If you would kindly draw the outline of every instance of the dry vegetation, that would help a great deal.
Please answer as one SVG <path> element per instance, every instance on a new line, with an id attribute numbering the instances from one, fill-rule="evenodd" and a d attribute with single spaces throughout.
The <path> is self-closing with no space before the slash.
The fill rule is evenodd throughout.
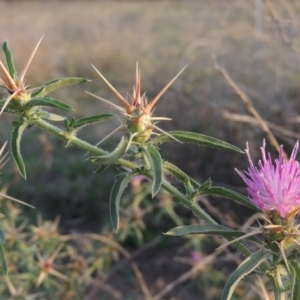
<path id="1" fill-rule="evenodd" d="M 281 28 L 288 40 L 284 41 L 266 4 L 261 13 L 263 28 L 255 28 L 255 9 L 253 1 L 164 1 L 155 3 L 145 2 L 78 1 L 73 3 L 45 1 L 37 2 L 1 3 L 0 31 L 0 42 L 8 40 L 18 69 L 22 69 L 27 58 L 40 37 L 45 34 L 43 41 L 30 69 L 28 78 L 31 85 L 36 86 L 57 77 L 72 76 L 86 77 L 94 81 L 83 86 L 65 89 L 54 96 L 67 100 L 76 110 L 77 116 L 84 116 L 109 109 L 85 94 L 83 90 L 89 90 L 107 99 L 113 99 L 111 93 L 89 64 L 94 64 L 123 95 L 132 90 L 136 60 L 142 69 L 142 88 L 151 99 L 184 65 L 188 67 L 161 101 L 155 113 L 159 116 L 171 117 L 174 121 L 161 125 L 166 129 L 194 131 L 214 136 L 244 148 L 246 141 L 250 142 L 254 153 L 262 143 L 262 138 L 266 136 L 249 113 L 240 99 L 215 68 L 214 55 L 218 62 L 251 99 L 257 110 L 264 120 L 273 123 L 270 128 L 288 152 L 296 139 L 300 137 L 296 121 L 299 109 L 300 54 L 295 50 L 299 44 L 299 23 L 292 23 L 300 8 L 295 5 L 284 6 L 285 1 L 274 1 Z M 62 223 L 68 226 L 74 218 L 78 218 L 79 211 L 66 212 L 70 204 L 80 206 L 85 213 L 79 231 L 90 227 L 97 231 L 104 221 L 89 225 L 89 219 L 96 220 L 94 209 L 107 210 L 107 192 L 96 190 L 97 180 L 93 175 L 93 183 L 86 183 L 86 173 L 93 169 L 78 167 L 76 178 L 68 173 L 76 172 L 72 168 L 74 162 L 82 162 L 82 153 L 76 149 L 71 151 L 74 157 L 67 165 L 73 170 L 68 172 L 52 159 L 55 155 L 64 157 L 63 145 L 33 129 L 33 133 L 39 137 L 38 142 L 29 145 L 24 141 L 24 157 L 30 169 L 31 164 L 38 175 L 30 175 L 26 184 L 15 177 L 16 183 L 12 182 L 10 194 L 38 205 L 42 193 L 44 199 L 57 204 L 39 204 L 53 216 L 60 213 L 63 217 Z M 233 170 L 236 166 L 242 170 L 246 164 L 244 156 L 179 145 L 164 149 L 165 156 L 200 181 L 211 176 L 214 182 L 234 186 L 242 184 Z M 142 263 L 153 260 L 154 271 L 144 265 L 143 269 L 155 292 L 172 280 L 176 262 L 162 258 L 171 254 L 172 250 L 154 251 L 153 256 L 140 258 Z M 162 299 L 196 299 L 197 289 L 189 283 L 174 291 L 171 297 Z M 98 126 L 90 135 L 96 141 L 115 127 L 113 123 L 102 127 Z M 212 212 L 214 217 L 223 218 L 218 209 L 233 208 L 224 200 L 210 200 L 218 208 Z M 2 116 L 0 144 L 7 138 L 9 116 Z M 35 187 L 38 176 L 48 182 L 48 188 Z M 222 220 L 223 223 L 243 221 L 232 213 L 232 219 Z M 218 293 L 212 289 L 212 294 L 200 299 L 218 299 Z M 128 293 L 120 278 L 113 284 Z M 103 186 L 112 180 L 99 177 Z M 59 199 L 68 199 L 66 205 L 58 204 Z M 61 188 L 51 195 L 52 186 Z M 157 260 L 167 265 L 164 269 L 157 264 Z M 163 223 L 162 231 L 172 227 Z M 38 153 L 37 149 L 42 149 L 44 154 L 32 155 Z M 102 198 L 100 205 L 94 198 Z M 218 268 L 223 267 L 222 263 L 216 263 Z M 139 299 L 129 295 L 127 299 Z M 158 269 L 162 275 L 155 275 Z M 179 267 L 182 272 L 187 269 Z"/>
<path id="2" fill-rule="evenodd" d="M 122 3 L 106 2 L 46 3 L 35 3 L 1 4 L 1 40 L 8 39 L 19 67 L 23 67 L 24 61 L 39 38 L 45 33 L 45 37 L 30 72 L 30 84 L 39 84 L 58 76 L 75 75 L 86 76 L 94 81 L 88 86 L 105 97 L 111 98 L 111 94 L 90 66 L 91 62 L 124 93 L 131 91 L 135 62 L 139 61 L 142 70 L 143 86 L 150 97 L 183 66 L 189 64 L 187 69 L 168 94 L 156 113 L 171 116 L 175 120 L 167 127 L 209 132 L 220 138 L 226 138 L 227 133 L 218 131 L 224 128 L 224 122 L 218 118 L 213 123 L 211 117 L 225 109 L 231 112 L 243 112 L 239 100 L 214 68 L 212 54 L 218 57 L 219 62 L 253 99 L 261 114 L 269 120 L 275 115 L 286 113 L 289 119 L 295 117 L 298 80 L 299 75 L 298 64 L 299 56 L 284 45 L 266 8 L 263 12 L 263 32 L 256 33 L 254 25 L 254 7 L 250 1 L 203 1 L 196 2 L 178 1 L 151 4 L 134 2 Z M 76 101 L 77 114 L 85 115 L 101 105 L 87 100 L 88 96 L 80 91 L 73 93 L 71 101 Z M 245 129 L 244 123 L 230 140 L 243 147 L 246 140 L 251 140 L 254 133 Z M 62 97 L 70 94 L 70 90 L 66 90 Z M 83 101 L 88 105 L 81 105 Z"/>

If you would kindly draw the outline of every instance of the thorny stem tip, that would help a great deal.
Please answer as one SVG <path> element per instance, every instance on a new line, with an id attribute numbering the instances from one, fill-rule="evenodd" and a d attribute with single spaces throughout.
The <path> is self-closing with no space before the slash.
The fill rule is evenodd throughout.
<path id="1" fill-rule="evenodd" d="M 2 79 L 0 77 L 0 84 L 10 95 L 6 100 L 0 112 L 0 116 L 4 110 L 12 99 L 20 95 L 26 91 L 26 85 L 24 79 L 24 78 L 33 59 L 41 42 L 43 38 L 43 35 L 38 42 L 30 57 L 25 66 L 19 78 L 12 78 L 12 77 L 6 68 L 0 60 L 0 68 L 2 71 L 7 82 L 7 83 Z"/>

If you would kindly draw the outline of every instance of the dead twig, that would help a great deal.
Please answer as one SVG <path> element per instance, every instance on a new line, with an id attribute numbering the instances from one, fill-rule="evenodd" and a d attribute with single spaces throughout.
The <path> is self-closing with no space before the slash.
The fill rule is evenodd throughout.
<path id="1" fill-rule="evenodd" d="M 162 240 L 162 236 L 159 236 L 145 244 L 139 248 L 134 252 L 131 255 L 132 259 L 138 258 L 137 257 L 150 249 L 155 246 Z M 123 267 L 127 264 L 129 260 L 127 259 L 120 261 L 118 264 L 111 268 L 111 269 L 106 276 L 107 279 L 113 276 L 114 273 L 118 270 Z"/>
<path id="2" fill-rule="evenodd" d="M 215 57 L 215 67 L 218 71 L 223 77 L 230 86 L 233 89 L 243 102 L 246 108 L 255 118 L 261 127 L 263 131 L 267 134 L 267 137 L 272 146 L 278 151 L 280 150 L 280 146 L 277 140 L 271 131 L 268 125 L 260 115 L 255 108 L 251 100 L 233 80 L 224 68 L 220 66 Z M 288 160 L 288 155 L 284 152 L 284 158 Z"/>
<path id="3" fill-rule="evenodd" d="M 215 252 L 208 256 L 203 259 L 188 271 L 169 284 L 163 289 L 153 297 L 153 300 L 158 300 L 163 299 L 163 297 L 169 293 L 177 286 L 181 284 L 192 277 L 194 277 L 204 265 L 207 265 L 213 262 L 216 258 L 224 249 L 220 249 L 222 250 L 216 250 Z"/>
<path id="4" fill-rule="evenodd" d="M 275 25 L 283 43 L 290 49 L 299 55 L 300 55 L 300 51 L 299 50 L 294 48 L 292 44 L 292 42 L 288 37 L 282 27 L 280 23 L 281 23 L 280 18 L 278 14 L 270 0 L 265 0 L 267 8 L 268 8 L 270 15 Z M 292 13 L 289 7 L 288 9 L 288 13 L 291 15 Z M 295 15 L 294 12 L 293 15 Z M 286 8 L 287 10 L 287 7 L 285 7 Z"/>
<path id="5" fill-rule="evenodd" d="M 87 233 L 85 234 L 76 234 L 66 235 L 64 236 L 64 240 L 77 240 L 80 238 L 89 238 L 95 240 L 97 240 L 115 249 L 120 253 L 128 260 L 135 275 L 140 285 L 141 289 L 145 296 L 145 300 L 152 300 L 152 297 L 150 291 L 142 274 L 137 265 L 134 261 L 132 255 L 124 248 L 119 244 L 108 237 L 99 234 Z M 117 300 L 120 293 L 116 292 L 115 296 Z M 106 287 L 105 290 L 109 291 L 109 287 Z M 107 280 L 107 277 L 104 279 Z M 102 288 L 105 286 L 101 286 Z"/>
<path id="6" fill-rule="evenodd" d="M 152 300 L 152 297 L 150 291 L 142 274 L 137 265 L 134 261 L 130 253 L 120 245 L 116 242 L 105 236 L 98 234 L 91 234 L 93 233 L 85 235 L 95 240 L 101 241 L 101 242 L 111 246 L 121 253 L 123 256 L 127 258 L 131 265 L 133 271 L 140 285 L 141 289 L 145 296 L 145 300 Z"/>
<path id="7" fill-rule="evenodd" d="M 222 113 L 224 118 L 229 119 L 234 121 L 248 123 L 253 125 L 260 126 L 260 125 L 257 120 L 253 117 L 245 115 L 240 114 L 236 114 L 228 112 L 229 111 L 225 111 Z M 277 125 L 273 123 L 269 122 L 266 121 L 266 123 L 270 129 L 271 129 L 285 136 L 297 139 L 300 139 L 300 134 L 294 132 L 283 127 Z"/>
<path id="8" fill-rule="evenodd" d="M 200 198 L 199 196 L 199 201 L 204 204 L 209 212 L 217 218 L 219 218 L 221 215 L 223 219 L 224 217 L 226 222 L 227 222 L 227 226 L 228 226 L 231 228 L 236 228 L 237 226 L 237 225 L 233 218 L 228 214 L 226 216 L 223 214 L 222 213 L 221 208 L 218 208 L 213 205 L 210 204 L 209 200 L 205 197 L 201 196 Z M 223 223 L 223 220 L 222 221 Z"/>
<path id="9" fill-rule="evenodd" d="M 112 287 L 108 285 L 109 284 L 103 282 L 98 278 L 96 279 L 89 279 L 91 280 L 91 284 L 96 287 L 96 289 L 92 289 L 89 293 L 89 294 L 85 296 L 84 300 L 91 300 L 96 299 L 96 298 L 99 293 L 99 288 L 100 288 L 108 293 L 113 297 L 115 298 L 112 298 L 116 300 L 118 299 L 122 299 L 122 295 L 121 292 L 115 290 L 115 287 Z"/>

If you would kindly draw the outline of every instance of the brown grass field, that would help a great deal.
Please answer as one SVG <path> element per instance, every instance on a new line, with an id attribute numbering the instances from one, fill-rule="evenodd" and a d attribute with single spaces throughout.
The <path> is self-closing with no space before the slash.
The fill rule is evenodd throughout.
<path id="1" fill-rule="evenodd" d="M 77 76 L 89 78 L 92 82 L 79 86 L 65 88 L 53 94 L 56 98 L 65 100 L 76 109 L 75 115 L 81 117 L 111 110 L 106 106 L 90 97 L 83 91 L 88 90 L 109 100 L 116 101 L 111 92 L 92 68 L 91 63 L 124 95 L 132 91 L 137 60 L 142 72 L 142 88 L 151 100 L 173 76 L 187 64 L 186 70 L 163 97 L 154 114 L 172 118 L 172 122 L 162 122 L 161 127 L 166 130 L 187 130 L 214 136 L 243 148 L 248 140 L 255 161 L 259 154 L 259 147 L 266 135 L 238 96 L 215 68 L 214 57 L 249 97 L 263 119 L 271 123 L 270 127 L 279 143 L 283 143 L 288 154 L 295 142 L 300 137 L 297 120 L 299 108 L 300 46 L 298 17 L 300 6 L 294 1 L 274 1 L 278 17 L 279 31 L 266 4 L 258 17 L 254 1 L 240 0 L 209 1 L 200 0 L 195 1 L 120 1 L 80 1 L 72 2 L 40 1 L 0 2 L 0 42 L 8 41 L 13 53 L 17 69 L 21 71 L 40 37 L 45 35 L 28 73 L 28 81 L 31 86 L 38 86 L 57 77 Z M 87 182 L 87 173 L 93 169 L 76 170 L 80 177 L 73 185 L 60 165 L 55 167 L 55 157 L 59 155 L 60 163 L 64 161 L 65 145 L 34 128 L 31 134 L 27 132 L 22 145 L 28 170 L 33 166 L 27 182 L 22 181 L 11 171 L 6 177 L 12 180 L 10 194 L 32 203 L 50 218 L 61 214 L 63 230 L 96 231 L 106 226 L 97 221 L 93 210 L 102 209 L 107 212 L 107 201 L 84 206 L 85 214 L 81 223 L 73 228 L 68 227 L 79 213 L 74 207 L 74 212 L 68 211 L 69 202 L 75 206 L 97 195 L 97 190 L 90 196 L 85 189 L 97 189 Z M 201 182 L 211 176 L 214 183 L 231 187 L 243 192 L 242 183 L 233 168 L 243 169 L 248 165 L 245 156 L 203 148 L 181 145 L 172 145 L 162 149 L 164 156 Z M 143 255 L 139 256 L 137 260 L 154 295 L 189 269 L 191 265 L 175 259 L 181 244 L 173 241 L 170 247 L 155 248 Z M 173 300 L 196 299 L 212 300 L 220 298 L 220 290 L 211 286 L 211 280 L 203 282 L 199 274 L 190 277 L 161 298 Z M 239 209 L 224 200 L 211 199 L 212 215 L 223 224 L 242 224 L 249 213 Z M 120 277 L 115 276 L 110 284 L 123 295 L 123 299 L 143 299 L 138 288 L 130 290 Z M 85 131 L 88 139 L 99 140 L 118 125 L 118 119 Z M 8 138 L 13 118 L 2 114 L 0 122 L 0 146 Z M 235 263 L 216 262 L 208 272 L 232 269 L 236 267 Z M 70 169 L 74 161 L 83 163 L 83 153 L 76 148 L 68 156 Z M 249 287 L 242 286 L 235 299 L 257 299 L 254 292 L 247 293 Z M 51 192 L 57 182 L 63 187 L 52 196 Z M 165 223 L 158 231 L 163 232 L 171 228 L 172 224 Z M 101 173 L 99 178 L 104 184 L 111 184 L 112 178 L 101 178 Z M 50 203 L 39 203 L 40 192 Z M 57 204 L 60 199 L 72 199 L 66 204 Z M 100 198 L 107 198 L 108 190 L 100 192 Z M 233 215 L 225 220 L 222 210 Z M 45 180 L 49 187 L 40 188 Z M 38 137 L 33 143 L 29 140 L 34 136 Z M 193 218 L 184 211 L 184 217 Z M 221 283 L 226 279 L 219 274 Z"/>
<path id="2" fill-rule="evenodd" d="M 261 114 L 267 117 L 283 113 L 282 106 L 290 118 L 295 116 L 294 101 L 286 101 L 297 97 L 298 55 L 283 44 L 266 8 L 262 11 L 263 29 L 260 33 L 255 30 L 254 6 L 252 1 L 209 1 L 139 2 L 79 1 L 73 3 L 45 1 L 9 3 L 1 2 L 1 41 L 8 40 L 13 52 L 18 69 L 22 69 L 33 48 L 41 36 L 45 36 L 28 74 L 28 80 L 32 86 L 38 85 L 57 77 L 70 76 L 84 76 L 94 81 L 69 96 L 72 90 L 68 89 L 61 92 L 63 97 L 67 93 L 70 100 L 75 106 L 79 115 L 86 115 L 102 105 L 89 100 L 86 94 L 81 90 L 88 89 L 96 91 L 104 97 L 111 99 L 112 95 L 91 67 L 91 62 L 124 94 L 131 91 L 133 85 L 135 65 L 138 60 L 142 73 L 143 88 L 150 98 L 184 66 L 189 66 L 160 104 L 156 113 L 166 115 L 174 119 L 168 128 L 214 132 L 215 136 L 226 139 L 225 134 L 218 131 L 219 118 L 213 123 L 210 114 L 217 113 L 225 109 L 240 113 L 244 112 L 240 101 L 214 68 L 213 55 L 217 56 L 219 62 L 253 99 Z M 239 146 L 244 147 L 245 141 L 251 139 L 251 133 L 244 129 L 240 136 L 230 137 Z M 287 32 L 293 37 L 292 41 L 297 47 L 296 30 Z M 246 124 L 241 124 L 241 128 L 250 127 Z"/>

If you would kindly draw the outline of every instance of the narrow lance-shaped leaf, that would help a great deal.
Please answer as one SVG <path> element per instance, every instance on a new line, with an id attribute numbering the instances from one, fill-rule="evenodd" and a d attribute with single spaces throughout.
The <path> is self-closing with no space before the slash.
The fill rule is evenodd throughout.
<path id="1" fill-rule="evenodd" d="M 14 122 L 14 127 L 12 132 L 11 135 L 11 150 L 12 156 L 18 168 L 21 175 L 26 179 L 26 172 L 25 167 L 20 151 L 20 144 L 23 133 L 27 126 L 27 122 L 18 121 L 20 122 Z"/>
<path id="2" fill-rule="evenodd" d="M 189 177 L 186 177 L 184 182 L 184 186 L 187 194 L 189 198 L 193 193 L 194 189 L 190 179 Z"/>
<path id="3" fill-rule="evenodd" d="M 110 208 L 110 216 L 113 227 L 117 233 L 118 230 L 119 224 L 119 207 L 120 201 L 124 191 L 128 184 L 132 179 L 133 177 L 137 175 L 134 171 L 130 173 L 123 173 L 117 176 L 111 191 L 109 204 Z"/>
<path id="4" fill-rule="evenodd" d="M 103 114 L 101 114 L 75 120 L 76 121 L 72 124 L 72 128 L 77 130 L 89 125 L 94 124 L 98 122 L 100 122 L 111 118 L 115 116 L 113 114 L 105 113 Z"/>
<path id="5" fill-rule="evenodd" d="M 32 97 L 36 97 L 37 96 L 42 97 L 59 88 L 70 85 L 81 83 L 89 81 L 88 79 L 77 77 L 71 77 L 67 78 L 62 78 L 51 81 L 47 83 L 37 90 L 32 93 Z"/>
<path id="6" fill-rule="evenodd" d="M 221 187 L 212 186 L 214 187 L 210 187 L 205 193 L 207 195 L 217 196 L 221 196 L 225 198 L 233 200 L 256 211 L 260 211 L 259 209 L 250 202 L 248 198 L 241 194 L 237 192 Z"/>
<path id="7" fill-rule="evenodd" d="M 212 179 L 207 179 L 204 183 L 197 188 L 198 189 L 194 191 L 193 196 L 192 194 L 193 199 L 197 199 L 197 197 L 199 197 L 201 195 L 207 194 L 207 192 L 210 188 L 212 183 L 211 180 Z"/>
<path id="8" fill-rule="evenodd" d="M 192 194 L 190 196 L 194 197 L 194 198 L 202 194 L 206 194 L 204 193 L 210 188 L 212 183 L 210 179 L 206 180 L 203 184 L 200 184 L 191 178 L 180 169 L 176 166 L 168 162 L 164 161 L 163 164 L 163 171 L 173 176 L 184 184 L 187 191 L 187 188 L 186 183 L 189 182 L 192 186 L 194 190 Z"/>
<path id="9" fill-rule="evenodd" d="M 184 183 L 187 177 L 189 179 L 191 183 L 194 187 L 195 189 L 200 187 L 201 185 L 197 182 L 191 178 L 189 178 L 189 176 L 176 166 L 170 162 L 164 161 L 163 164 L 163 171 L 173 176 L 178 180 Z"/>
<path id="10" fill-rule="evenodd" d="M 7 65 L 8 69 L 8 71 L 10 75 L 13 79 L 16 79 L 17 77 L 17 75 L 13 60 L 13 57 L 8 45 L 8 43 L 7 41 L 3 43 L 2 48 L 4 52 Z"/>
<path id="11" fill-rule="evenodd" d="M 168 135 L 162 134 L 157 137 L 153 138 L 151 141 L 152 144 L 158 144 L 166 142 L 171 142 L 175 140 L 171 137 L 174 137 L 181 142 L 185 142 L 200 145 L 207 146 L 213 148 L 224 150 L 235 151 L 233 152 L 245 153 L 241 149 L 231 144 L 212 137 L 192 132 L 176 131 L 171 131 L 167 133 L 170 135 Z"/>
<path id="12" fill-rule="evenodd" d="M 64 120 L 64 123 L 67 130 L 68 131 L 70 131 L 72 127 L 71 126 L 71 125 L 74 121 L 75 118 L 74 117 L 70 120 L 69 121 L 66 117 Z"/>
<path id="13" fill-rule="evenodd" d="M 149 145 L 142 147 L 142 152 L 149 163 L 151 168 L 151 173 L 153 174 L 152 195 L 153 198 L 156 195 L 160 188 L 162 183 L 163 175 L 163 171 L 162 166 L 163 162 L 159 152 L 158 151 L 155 147 L 149 144 Z"/>
<path id="14" fill-rule="evenodd" d="M 46 111 L 42 110 L 39 111 L 39 116 L 43 119 L 45 119 L 53 121 L 63 121 L 66 119 L 64 118 L 66 117 L 62 116 L 52 113 L 50 113 Z"/>
<path id="15" fill-rule="evenodd" d="M 216 196 L 221 196 L 235 201 L 252 209 L 256 211 L 260 210 L 252 204 L 247 197 L 239 193 L 222 187 L 210 186 L 211 182 L 212 181 L 208 180 L 204 183 L 201 185 L 195 181 L 191 179 L 190 180 L 191 182 L 197 190 L 195 196 L 202 194 Z M 176 166 L 168 162 L 164 162 L 163 164 L 163 168 L 165 172 L 173 176 L 179 180 L 183 182 L 184 182 L 188 175 L 187 175 L 181 170 Z"/>
<path id="16" fill-rule="evenodd" d="M 176 227 L 172 229 L 165 233 L 166 235 L 177 236 L 182 236 L 190 234 L 208 234 L 221 236 L 227 239 L 233 239 L 246 235 L 246 233 L 239 231 L 235 231 L 231 229 L 221 225 L 217 224 L 198 224 L 194 225 L 189 225 Z M 256 238 L 252 236 L 246 237 L 246 239 L 248 239 L 258 243 L 261 244 L 261 242 Z"/>
<path id="17" fill-rule="evenodd" d="M 244 260 L 236 270 L 232 273 L 227 282 L 224 288 L 221 300 L 230 300 L 233 294 L 234 290 L 240 281 L 252 272 L 257 268 L 264 262 L 265 262 L 270 253 L 269 251 L 261 250 L 259 250 Z"/>
<path id="18" fill-rule="evenodd" d="M 106 165 L 113 164 L 125 154 L 128 147 L 129 141 L 124 137 L 122 137 L 122 138 L 115 150 L 108 154 L 103 156 L 94 156 L 90 157 L 91 162 L 95 164 L 102 165 Z"/>
<path id="19" fill-rule="evenodd" d="M 2 263 L 4 274 L 7 275 L 7 264 L 5 254 L 4 246 L 2 242 L 0 242 L 0 259 Z"/>
<path id="20" fill-rule="evenodd" d="M 73 108 L 67 104 L 59 100 L 47 97 L 34 97 L 23 106 L 25 107 L 23 108 L 28 109 L 35 106 L 45 106 L 57 108 L 65 110 L 73 110 Z"/>
<path id="21" fill-rule="evenodd" d="M 290 299 L 293 300 L 298 300 L 300 293 L 300 267 L 298 262 L 296 261 L 289 261 L 289 265 L 291 272 L 291 278 Z"/>

